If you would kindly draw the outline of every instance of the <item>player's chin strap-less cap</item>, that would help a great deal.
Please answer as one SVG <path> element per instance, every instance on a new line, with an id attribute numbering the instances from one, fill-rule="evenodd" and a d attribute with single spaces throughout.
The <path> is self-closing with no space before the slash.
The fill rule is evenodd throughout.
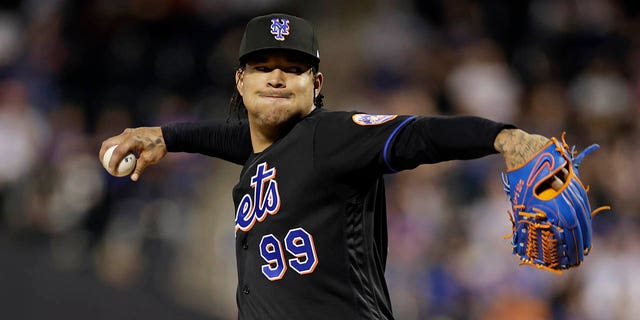
<path id="1" fill-rule="evenodd" d="M 284 49 L 297 51 L 306 54 L 310 58 L 313 65 L 318 66 L 320 59 L 317 37 L 312 25 L 307 21 L 303 19 L 292 15 L 275 13 L 256 17 L 249 21 L 247 25 L 240 45 L 239 56 L 239 60 L 242 64 L 248 55 L 258 51 L 270 49 Z"/>

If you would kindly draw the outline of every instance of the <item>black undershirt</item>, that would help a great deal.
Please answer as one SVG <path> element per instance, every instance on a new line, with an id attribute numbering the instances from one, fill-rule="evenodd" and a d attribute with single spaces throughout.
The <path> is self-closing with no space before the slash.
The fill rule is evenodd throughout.
<path id="1" fill-rule="evenodd" d="M 451 160 L 463 160 L 477 158 L 497 153 L 494 147 L 494 141 L 499 132 L 504 129 L 516 128 L 512 125 L 505 124 L 474 116 L 442 116 L 438 117 L 419 117 L 414 121 L 406 125 L 393 142 L 389 156 L 392 167 L 398 170 L 412 169 L 421 164 L 436 163 Z"/>
<path id="2" fill-rule="evenodd" d="M 494 146 L 494 141 L 498 133 L 503 129 L 516 127 L 474 116 L 442 116 L 440 117 L 418 117 L 402 129 L 391 144 L 390 152 L 387 156 L 394 168 L 401 170 L 414 168 L 421 164 L 434 163 L 456 159 L 460 160 L 477 158 L 496 153 Z M 161 126 L 168 152 L 183 152 L 198 153 L 223 159 L 239 165 L 244 164 L 252 152 L 248 123 L 244 122 L 232 124 L 221 121 L 173 123 Z"/>
<path id="3" fill-rule="evenodd" d="M 252 152 L 252 147 L 251 143 L 248 123 L 244 122 L 233 124 L 229 124 L 225 122 L 212 120 L 214 121 L 175 123 L 168 124 L 161 127 L 166 146 L 168 152 L 181 152 L 198 153 L 223 159 L 242 166 Z"/>

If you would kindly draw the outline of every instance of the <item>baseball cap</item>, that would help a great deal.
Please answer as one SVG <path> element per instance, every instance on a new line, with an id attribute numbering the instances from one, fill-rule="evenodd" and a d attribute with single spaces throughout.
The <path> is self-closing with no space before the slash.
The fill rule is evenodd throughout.
<path id="1" fill-rule="evenodd" d="M 249 54 L 259 51 L 269 49 L 284 49 L 297 51 L 306 54 L 311 60 L 313 64 L 317 66 L 320 60 L 318 43 L 316 35 L 312 25 L 307 21 L 301 18 L 286 14 L 274 13 L 266 15 L 255 17 L 248 22 L 240 45 L 239 54 L 239 61 L 242 63 Z"/>

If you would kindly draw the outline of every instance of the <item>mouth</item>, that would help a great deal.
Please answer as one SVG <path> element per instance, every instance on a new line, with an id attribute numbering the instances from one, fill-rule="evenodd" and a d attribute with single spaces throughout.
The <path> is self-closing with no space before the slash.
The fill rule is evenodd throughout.
<path id="1" fill-rule="evenodd" d="M 264 98 L 275 99 L 287 99 L 292 95 L 285 93 L 266 92 L 261 92 L 263 93 L 259 93 L 259 97 L 260 96 Z"/>

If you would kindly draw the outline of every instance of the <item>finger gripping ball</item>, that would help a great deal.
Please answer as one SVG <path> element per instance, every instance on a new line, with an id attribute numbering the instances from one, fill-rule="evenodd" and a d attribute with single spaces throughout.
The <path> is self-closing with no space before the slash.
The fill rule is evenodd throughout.
<path id="1" fill-rule="evenodd" d="M 117 167 L 115 172 L 109 171 L 108 165 L 111 159 L 113 152 L 118 145 L 114 145 L 107 150 L 104 155 L 102 160 L 102 164 L 105 169 L 112 175 L 117 177 L 121 177 L 126 176 L 132 173 L 135 167 L 136 163 L 136 158 L 134 154 L 130 153 L 125 156 L 120 162 Z"/>

